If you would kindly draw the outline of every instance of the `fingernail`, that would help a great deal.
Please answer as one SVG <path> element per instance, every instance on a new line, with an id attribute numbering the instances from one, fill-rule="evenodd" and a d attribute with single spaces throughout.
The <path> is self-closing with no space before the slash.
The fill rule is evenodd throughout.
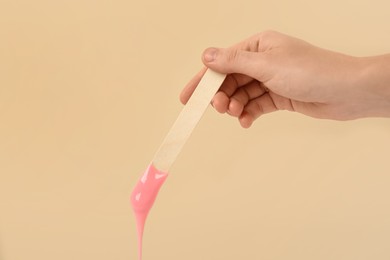
<path id="1" fill-rule="evenodd" d="M 212 62 L 216 59 L 217 53 L 217 49 L 215 48 L 210 48 L 206 50 L 204 54 L 204 60 L 207 62 Z"/>

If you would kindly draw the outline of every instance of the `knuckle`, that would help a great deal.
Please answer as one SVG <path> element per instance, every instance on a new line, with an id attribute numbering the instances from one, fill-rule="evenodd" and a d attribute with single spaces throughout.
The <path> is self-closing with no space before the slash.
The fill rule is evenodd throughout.
<path id="1" fill-rule="evenodd" d="M 257 47 L 259 51 L 266 51 L 279 36 L 281 34 L 273 30 L 266 30 L 259 33 L 255 36 L 256 38 L 258 47 Z"/>
<path id="2" fill-rule="evenodd" d="M 229 63 L 233 63 L 237 60 L 238 54 L 238 50 L 236 49 L 233 49 L 229 50 L 226 56 L 226 58 Z"/>

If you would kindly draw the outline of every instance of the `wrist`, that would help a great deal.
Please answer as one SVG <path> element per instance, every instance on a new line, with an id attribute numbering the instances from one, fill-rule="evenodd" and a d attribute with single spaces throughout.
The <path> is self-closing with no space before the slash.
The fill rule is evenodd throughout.
<path id="1" fill-rule="evenodd" d="M 358 79 L 359 92 L 362 98 L 362 102 L 367 105 L 362 107 L 366 111 L 362 111 L 364 116 L 371 117 L 390 117 L 390 54 L 387 55 L 359 58 L 359 71 L 357 81 Z"/>

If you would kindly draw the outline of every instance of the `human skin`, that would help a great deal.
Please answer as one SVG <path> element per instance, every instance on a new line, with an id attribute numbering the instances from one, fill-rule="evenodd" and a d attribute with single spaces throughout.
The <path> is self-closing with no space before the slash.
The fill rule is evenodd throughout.
<path id="1" fill-rule="evenodd" d="M 348 120 L 366 117 L 390 117 L 390 54 L 368 57 L 356 57 L 323 49 L 302 40 L 274 31 L 266 31 L 257 34 L 229 48 L 207 48 L 201 57 L 205 66 L 186 86 L 179 97 L 184 105 L 189 99 L 207 68 L 226 74 L 227 78 L 212 100 L 212 104 L 218 112 L 237 117 L 242 127 L 247 128 L 259 117 L 264 114 L 281 110 L 298 112 L 311 117 L 323 119 Z"/>

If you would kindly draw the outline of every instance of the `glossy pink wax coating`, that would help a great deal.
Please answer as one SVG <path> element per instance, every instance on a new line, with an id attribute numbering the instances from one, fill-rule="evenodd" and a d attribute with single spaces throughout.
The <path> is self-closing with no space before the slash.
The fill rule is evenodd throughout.
<path id="1" fill-rule="evenodd" d="M 130 198 L 133 210 L 135 215 L 137 227 L 138 237 L 138 242 L 139 260 L 143 259 L 142 258 L 142 240 L 144 227 L 147 216 L 156 198 L 160 188 L 164 182 L 168 175 L 168 174 L 160 171 L 153 166 L 151 163 L 148 168 L 141 178 L 138 182 L 133 191 Z"/>

